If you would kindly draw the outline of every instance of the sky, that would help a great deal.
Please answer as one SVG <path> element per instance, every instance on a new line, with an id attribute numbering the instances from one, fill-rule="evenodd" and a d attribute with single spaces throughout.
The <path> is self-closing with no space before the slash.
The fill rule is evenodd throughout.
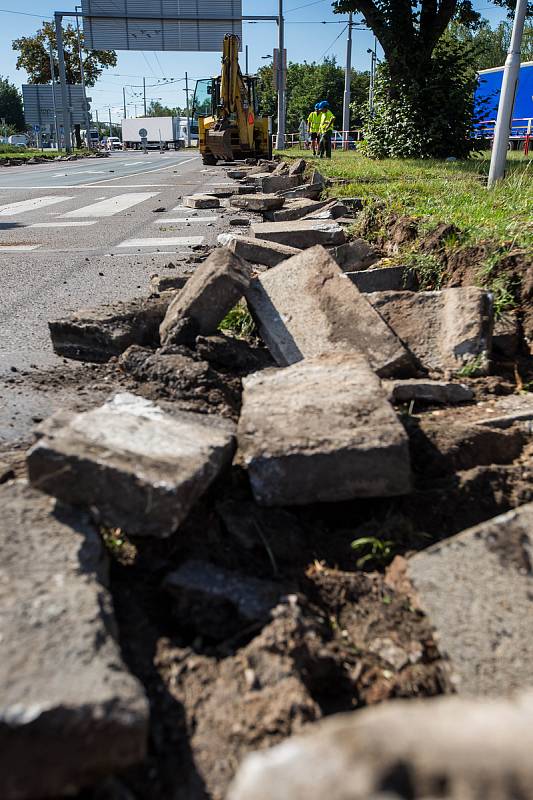
<path id="1" fill-rule="evenodd" d="M 109 108 L 114 122 L 123 117 L 123 87 L 125 85 L 129 116 L 142 115 L 142 78 L 147 78 L 147 101 L 158 100 L 164 105 L 184 107 L 186 103 L 184 74 L 188 72 L 191 88 L 194 89 L 195 80 L 212 76 L 219 73 L 220 55 L 216 53 L 156 52 L 117 51 L 117 68 L 106 70 L 95 86 L 88 90 L 93 114 L 97 111 L 100 121 L 109 120 Z M 285 36 L 289 62 L 320 61 L 326 56 L 335 56 L 339 64 L 344 65 L 347 33 L 347 15 L 337 15 L 332 12 L 331 0 L 284 0 Z M 52 5 L 46 0 L 17 0 L 16 12 L 9 10 L 7 0 L 0 1 L 0 42 L 0 73 L 20 87 L 27 79 L 26 72 L 16 69 L 16 53 L 12 51 L 11 44 L 13 39 L 34 34 L 43 19 L 51 19 L 55 10 L 74 9 L 75 4 L 60 0 Z M 262 64 L 269 63 L 273 48 L 277 46 L 277 25 L 273 22 L 243 22 L 243 47 L 248 44 L 250 72 L 255 72 Z M 369 69 L 370 57 L 367 51 L 373 46 L 373 34 L 369 31 L 355 28 L 353 32 L 352 66 L 360 71 Z M 243 15 L 276 15 L 278 11 L 278 0 L 243 0 Z M 474 0 L 474 6 L 494 25 L 505 18 L 505 11 L 489 4 L 488 0 Z M 355 15 L 354 22 L 361 23 L 363 18 Z M 172 78 L 176 83 L 163 85 Z M 241 64 L 244 68 L 244 51 Z"/>

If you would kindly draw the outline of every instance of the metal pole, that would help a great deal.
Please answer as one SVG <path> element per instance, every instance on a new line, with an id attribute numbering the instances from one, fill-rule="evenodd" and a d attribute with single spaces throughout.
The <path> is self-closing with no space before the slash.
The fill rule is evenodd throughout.
<path id="1" fill-rule="evenodd" d="M 369 109 L 370 115 L 373 115 L 374 97 L 374 92 L 375 72 L 377 56 L 376 52 L 377 46 L 377 41 L 374 37 L 374 49 L 371 53 L 371 68 L 370 72 L 369 95 Z"/>
<path id="2" fill-rule="evenodd" d="M 65 139 L 65 149 L 67 153 L 71 153 L 72 149 L 71 136 L 71 118 L 68 95 L 64 54 L 64 50 L 62 30 L 62 17 L 61 13 L 55 12 L 55 23 L 59 71 L 60 80 L 63 117 L 63 123 Z"/>
<path id="3" fill-rule="evenodd" d="M 343 148 L 348 149 L 348 133 L 350 126 L 350 112 L 351 90 L 352 53 L 352 33 L 353 15 L 350 11 L 348 26 L 348 34 L 346 55 L 345 82 L 343 110 Z"/>
<path id="4" fill-rule="evenodd" d="M 187 147 L 191 148 L 191 127 L 190 112 L 189 95 L 188 74 L 189 73 L 185 72 L 185 83 L 186 99 L 187 121 Z"/>
<path id="5" fill-rule="evenodd" d="M 98 114 L 98 113 L 97 109 L 95 113 L 96 117 L 96 123 L 98 135 L 98 143 L 100 140 L 100 126 Z"/>
<path id="6" fill-rule="evenodd" d="M 247 44 L 245 47 L 245 74 L 248 75 L 249 73 L 249 47 Z"/>
<path id="7" fill-rule="evenodd" d="M 128 118 L 127 117 L 127 115 L 126 98 L 125 87 L 123 87 L 123 103 L 124 119 Z"/>
<path id="8" fill-rule="evenodd" d="M 112 134 L 112 122 L 111 111 L 111 107 L 109 107 L 109 135 L 111 138 Z"/>
<path id="9" fill-rule="evenodd" d="M 279 0 L 278 31 L 279 37 L 278 44 L 279 54 L 278 77 L 278 120 L 277 143 L 277 149 L 281 150 L 285 149 L 285 78 L 284 37 L 283 0 Z"/>
<path id="10" fill-rule="evenodd" d="M 144 115 L 146 118 L 147 114 L 146 93 L 146 79 L 147 78 L 143 77 L 143 88 L 144 108 Z"/>
<path id="11" fill-rule="evenodd" d="M 53 109 L 55 129 L 55 137 L 58 153 L 62 150 L 60 142 L 58 119 L 55 90 L 55 70 L 53 57 L 52 42 L 49 40 L 49 53 L 50 61 L 51 79 L 52 93 Z"/>
<path id="12" fill-rule="evenodd" d="M 81 41 L 81 37 L 78 14 L 76 14 L 76 21 L 77 35 L 78 49 L 80 68 L 80 74 L 83 97 L 86 126 L 86 138 L 88 147 L 91 147 L 90 132 L 91 122 L 88 107 L 85 80 L 84 74 L 83 57 Z M 76 5 L 75 10 L 77 11 L 78 7 Z"/>
<path id="13" fill-rule="evenodd" d="M 520 50 L 528 4 L 528 0 L 517 0 L 511 40 L 505 64 L 494 136 L 488 180 L 488 187 L 493 186 L 495 182 L 504 178 L 509 140 L 512 123 L 512 118 L 519 75 L 520 65 Z"/>

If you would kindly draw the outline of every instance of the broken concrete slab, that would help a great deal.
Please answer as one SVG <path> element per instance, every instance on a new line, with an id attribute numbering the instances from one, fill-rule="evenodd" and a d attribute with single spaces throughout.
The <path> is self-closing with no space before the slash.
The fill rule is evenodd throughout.
<path id="1" fill-rule="evenodd" d="M 295 248 L 273 242 L 264 241 L 249 237 L 227 233 L 218 235 L 218 243 L 227 248 L 243 259 L 254 264 L 259 264 L 270 267 L 276 266 L 283 261 L 301 252 L 301 251 Z"/>
<path id="2" fill-rule="evenodd" d="M 329 352 L 363 352 L 376 372 L 383 377 L 412 373 L 412 357 L 393 332 L 341 270 L 325 249 L 319 246 L 303 252 L 253 279 L 246 294 L 247 302 L 258 324 L 261 336 L 278 364 L 282 366 Z"/>
<path id="3" fill-rule="evenodd" d="M 354 222 L 353 218 L 347 218 L 348 213 L 349 213 L 347 208 L 343 203 L 333 199 L 326 202 L 325 206 L 321 210 L 317 207 L 312 211 L 305 215 L 304 219 L 329 219 L 338 221 L 338 224 L 347 225 L 352 225 Z"/>
<path id="4" fill-rule="evenodd" d="M 275 223 L 267 222 L 252 225 L 252 232 L 256 238 L 279 243 L 303 249 L 321 244 L 325 247 L 334 246 L 344 243 L 346 239 L 344 230 L 335 222 L 315 220 L 295 220 L 297 221 L 283 223 L 279 222 Z"/>
<path id="5" fill-rule="evenodd" d="M 533 421 L 533 394 L 528 393 L 517 395 L 513 395 L 496 399 L 487 409 L 476 422 L 477 425 L 506 429 L 517 423 L 528 423 Z M 528 424 L 527 429 L 532 428 Z"/>
<path id="6" fill-rule="evenodd" d="M 218 197 L 212 195 L 202 194 L 191 195 L 184 198 L 183 203 L 185 207 L 196 209 L 203 209 L 216 208 L 220 207 L 220 201 Z"/>
<path id="7" fill-rule="evenodd" d="M 510 312 L 505 312 L 499 317 L 495 319 L 492 343 L 494 351 L 500 355 L 510 359 L 516 355 L 519 349 L 520 341 L 520 328 L 517 314 L 514 310 Z"/>
<path id="8" fill-rule="evenodd" d="M 325 186 L 326 184 L 326 180 L 322 174 L 318 171 L 314 170 L 311 176 L 310 182 L 314 185 L 318 185 Z"/>
<path id="9" fill-rule="evenodd" d="M 141 684 L 128 672 L 121 659 L 111 597 L 106 587 L 107 565 L 100 537 L 85 515 L 57 504 L 50 498 L 19 481 L 0 486 L 0 504 L 2 508 L 0 586 L 2 656 L 0 663 L 0 796 L 5 800 L 22 800 L 69 795 L 109 774 L 139 762 L 145 757 L 148 732 L 148 706 Z"/>
<path id="10" fill-rule="evenodd" d="M 501 695 L 531 685 L 531 664 L 533 657 L 533 641 L 531 634 L 533 623 L 533 504 L 528 504 L 467 530 L 416 555 L 407 561 L 407 574 L 413 586 L 420 605 L 428 615 L 435 629 L 439 651 L 449 658 L 454 682 L 458 692 L 471 695 Z"/>
<path id="11" fill-rule="evenodd" d="M 233 207 L 253 212 L 262 212 L 281 209 L 285 203 L 285 199 L 274 194 L 258 194 L 244 195 L 235 195 L 230 200 L 230 205 Z"/>
<path id="12" fill-rule="evenodd" d="M 283 192 L 277 193 L 281 196 L 287 199 L 295 199 L 304 198 L 318 200 L 320 197 L 324 188 L 322 184 L 314 184 L 308 183 Z"/>
<path id="13" fill-rule="evenodd" d="M 286 191 L 295 188 L 303 183 L 303 178 L 299 175 L 292 176 L 286 175 L 279 175 L 267 173 L 268 174 L 262 174 L 250 176 L 257 187 L 264 193 L 273 193 Z"/>
<path id="14" fill-rule="evenodd" d="M 82 309 L 67 317 L 48 322 L 54 352 L 63 357 L 90 362 L 106 362 L 111 358 L 120 354 L 131 345 L 156 346 L 159 342 L 159 327 L 165 316 L 169 302 L 168 298 L 137 299 L 126 303 L 119 302 L 95 309 Z"/>
<path id="15" fill-rule="evenodd" d="M 194 504 L 231 460 L 234 448 L 233 424 L 215 417 L 182 412 L 170 415 L 149 400 L 127 393 L 117 395 L 101 407 L 66 418 L 57 414 L 44 423 L 41 437 L 28 453 L 27 462 L 30 482 L 33 486 L 74 506 L 95 509 L 101 521 L 106 525 L 126 530 L 130 535 L 165 537 L 175 532 Z"/>
<path id="16" fill-rule="evenodd" d="M 374 264 L 382 258 L 382 254 L 374 247 L 364 239 L 355 239 L 335 248 L 332 252 L 334 258 L 343 271 L 350 272 L 366 269 Z"/>
<path id="17" fill-rule="evenodd" d="M 216 332 L 219 324 L 224 317 L 239 300 L 249 286 L 251 266 L 226 248 L 217 248 L 192 275 L 184 288 L 172 299 L 160 328 L 161 343 L 189 344 L 198 335 L 208 335 Z"/>
<path id="18" fill-rule="evenodd" d="M 251 222 L 250 218 L 244 217 L 234 217 L 229 219 L 228 222 L 231 227 L 246 227 L 250 226 Z"/>
<path id="19" fill-rule="evenodd" d="M 368 269 L 351 272 L 347 270 L 345 273 L 361 292 L 368 293 L 382 291 L 401 291 L 414 289 L 414 281 L 412 277 L 412 273 L 408 268 L 401 266 L 391 266 L 382 268 Z"/>
<path id="20" fill-rule="evenodd" d="M 269 369 L 244 378 L 243 406 L 238 428 L 239 455 L 248 472 L 255 500 L 261 505 L 272 506 L 300 505 L 317 502 L 335 502 L 360 497 L 382 497 L 406 494 L 411 489 L 408 440 L 405 432 L 365 357 L 360 355 L 334 355 L 307 359 L 283 370 Z"/>
<path id="21" fill-rule="evenodd" d="M 178 275 L 169 273 L 164 275 L 155 274 L 151 276 L 150 283 L 150 288 L 153 293 L 159 294 L 165 292 L 181 290 L 186 284 L 190 276 L 191 275 Z"/>
<path id="22" fill-rule="evenodd" d="M 294 736 L 276 747 L 251 754 L 245 758 L 227 795 L 227 800 L 324 800 L 401 800 L 406 797 L 448 800 L 469 800 L 475 798 L 511 800 L 518 796 L 524 800 L 533 800 L 533 767 L 530 755 L 533 741 L 530 719 L 533 712 L 533 692 L 525 692 L 512 699 L 476 699 L 453 697 L 424 699 L 394 700 L 359 711 L 336 715 L 316 724 L 304 735 Z"/>
<path id="23" fill-rule="evenodd" d="M 247 177 L 249 173 L 249 169 L 231 169 L 226 172 L 227 177 L 234 180 L 240 180 Z"/>
<path id="24" fill-rule="evenodd" d="M 302 175 L 305 171 L 307 164 L 303 158 L 299 158 L 292 163 L 289 168 L 289 175 Z"/>
<path id="25" fill-rule="evenodd" d="M 242 575 L 207 562 L 191 560 L 181 565 L 178 569 L 166 576 L 163 586 L 175 599 L 171 610 L 180 623 L 187 627 L 192 627 L 197 633 L 216 640 L 227 639 L 252 623 L 266 623 L 269 619 L 271 611 L 279 602 L 282 591 L 280 587 L 272 582 Z"/>
<path id="26" fill-rule="evenodd" d="M 432 404 L 455 405 L 471 401 L 474 397 L 474 393 L 471 388 L 464 384 L 444 381 L 435 381 L 419 379 L 409 379 L 405 380 L 384 381 L 383 385 L 392 403 L 399 404 L 414 402 Z"/>
<path id="27" fill-rule="evenodd" d="M 288 163 L 284 161 L 280 161 L 277 165 L 275 169 L 272 174 L 277 176 L 278 175 L 288 175 L 289 173 L 289 165 Z M 293 174 L 297 174 L 299 173 L 295 173 Z"/>
<path id="28" fill-rule="evenodd" d="M 264 219 L 273 222 L 283 222 L 301 219 L 312 213 L 323 209 L 330 204 L 328 200 L 319 201 L 302 198 L 291 200 L 284 200 L 284 205 L 281 210 L 269 211 L 264 214 Z"/>
<path id="29" fill-rule="evenodd" d="M 423 369 L 436 373 L 457 372 L 465 368 L 472 374 L 485 374 L 489 368 L 493 321 L 493 308 L 490 294 L 474 287 L 460 287 L 431 292 L 378 292 L 365 295 L 369 301 L 414 355 Z"/>

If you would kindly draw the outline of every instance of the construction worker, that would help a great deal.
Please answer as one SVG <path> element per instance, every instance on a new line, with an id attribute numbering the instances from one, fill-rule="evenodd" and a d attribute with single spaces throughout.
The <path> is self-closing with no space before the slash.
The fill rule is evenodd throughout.
<path id="1" fill-rule="evenodd" d="M 311 147 L 313 155 L 318 156 L 318 144 L 320 123 L 321 113 L 319 108 L 320 104 L 316 103 L 314 110 L 310 114 L 307 121 L 311 142 Z"/>
<path id="2" fill-rule="evenodd" d="M 319 105 L 320 118 L 319 133 L 319 152 L 320 158 L 331 158 L 331 142 L 335 118 L 334 114 L 330 110 L 328 101 L 322 101 Z"/>

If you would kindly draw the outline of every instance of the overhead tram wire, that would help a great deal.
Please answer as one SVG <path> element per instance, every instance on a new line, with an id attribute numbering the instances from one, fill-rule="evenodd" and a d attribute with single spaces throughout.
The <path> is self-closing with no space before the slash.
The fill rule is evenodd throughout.
<path id="1" fill-rule="evenodd" d="M 338 40 L 345 32 L 348 28 L 348 24 L 346 24 L 339 34 L 326 50 L 322 55 L 320 59 L 321 61 L 326 55 L 332 48 Z"/>

